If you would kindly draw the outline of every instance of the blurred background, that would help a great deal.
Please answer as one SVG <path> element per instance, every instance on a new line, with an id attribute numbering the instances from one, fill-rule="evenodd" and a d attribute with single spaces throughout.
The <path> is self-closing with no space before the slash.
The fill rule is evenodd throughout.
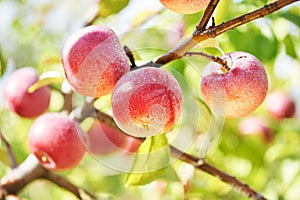
<path id="1" fill-rule="evenodd" d="M 300 199 L 300 80 L 300 4 L 296 3 L 268 16 L 237 28 L 196 46 L 192 51 L 200 51 L 219 56 L 232 51 L 246 51 L 256 56 L 265 65 L 270 85 L 267 98 L 257 110 L 248 116 L 237 119 L 227 119 L 218 125 L 223 129 L 205 147 L 196 141 L 188 151 L 196 156 L 207 157 L 208 162 L 241 180 L 270 199 L 278 200 L 283 199 Z M 18 68 L 26 66 L 34 66 L 41 75 L 53 71 L 62 76 L 61 52 L 64 42 L 72 33 L 81 28 L 95 16 L 94 24 L 106 25 L 112 28 L 119 37 L 122 45 L 127 45 L 134 53 L 137 64 L 143 64 L 170 50 L 192 33 L 204 12 L 190 15 L 180 15 L 164 8 L 158 0 L 141 1 L 137 0 L 63 0 L 0 0 L 0 64 L 1 70 L 0 89 L 9 74 Z M 124 187 L 126 174 L 109 168 L 101 162 L 99 158 L 87 154 L 80 165 L 71 170 L 59 173 L 77 185 L 100 196 L 100 199 L 173 199 L 247 199 L 229 186 L 208 174 L 194 169 L 188 164 L 178 161 L 173 163 L 168 173 L 151 183 L 141 187 Z M 192 123 L 193 129 L 184 128 L 180 132 L 196 132 L 199 136 L 206 134 L 211 115 L 205 104 L 201 101 L 200 86 L 201 73 L 208 61 L 197 57 L 187 57 L 168 64 L 165 68 L 175 74 L 184 88 L 185 100 L 192 94 L 199 112 L 196 121 L 190 113 L 195 108 L 185 104 L 185 120 Z M 7 104 L 0 95 L 0 129 L 11 145 L 18 162 L 22 162 L 29 153 L 27 142 L 27 133 L 34 119 L 21 118 L 7 109 Z M 269 0 L 252 1 L 248 0 L 222 0 L 214 14 L 216 25 L 265 5 Z M 46 181 L 34 181 L 19 194 L 22 199 L 76 199 L 73 195 Z M 50 111 L 61 111 L 64 101 L 60 83 L 52 84 Z M 0 142 L 0 177 L 4 176 L 10 169 L 5 146 Z M 96 102 L 103 111 L 110 113 L 109 95 Z M 85 99 L 76 93 L 73 98 L 74 106 L 81 105 Z M 280 104 L 293 111 L 291 115 L 286 115 L 284 110 L 271 111 Z M 284 97 L 279 98 L 275 96 L 269 97 L 275 90 L 282 92 Z"/>

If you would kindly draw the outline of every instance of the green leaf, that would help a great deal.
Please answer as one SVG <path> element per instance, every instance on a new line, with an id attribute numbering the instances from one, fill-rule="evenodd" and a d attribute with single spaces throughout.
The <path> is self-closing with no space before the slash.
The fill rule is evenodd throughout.
<path id="1" fill-rule="evenodd" d="M 285 46 L 287 55 L 288 55 L 294 58 L 297 58 L 297 54 L 295 50 L 295 47 L 293 41 L 290 36 L 287 36 L 283 41 Z"/>
<path id="2" fill-rule="evenodd" d="M 300 27 L 300 18 L 299 14 L 288 12 L 284 13 L 280 13 L 279 16 L 284 18 L 290 21 L 299 27 Z"/>
<path id="3" fill-rule="evenodd" d="M 106 17 L 112 14 L 117 13 L 122 10 L 122 9 L 128 5 L 129 1 L 130 0 L 101 0 L 99 4 L 99 16 L 102 17 Z"/>
<path id="4" fill-rule="evenodd" d="M 140 146 L 135 159 L 132 169 L 130 173 L 127 177 L 126 184 L 128 186 L 139 185 L 143 185 L 149 183 L 155 179 L 166 169 L 169 164 L 170 151 L 167 139 L 165 134 L 159 135 L 147 138 Z"/>
<path id="5" fill-rule="evenodd" d="M 41 75 L 39 80 L 30 87 L 29 86 L 28 92 L 30 93 L 32 93 L 36 90 L 44 86 L 51 85 L 49 84 L 55 83 L 59 83 L 63 82 L 64 79 L 63 78 L 60 74 L 54 71 L 47 71 Z"/>
<path id="6" fill-rule="evenodd" d="M 0 53 L 0 77 L 3 75 L 6 69 L 6 62 L 3 56 L 1 50 Z"/>
<path id="7" fill-rule="evenodd" d="M 62 78 L 54 77 L 49 77 L 51 78 L 46 78 L 39 80 L 31 86 L 28 90 L 29 93 L 33 93 L 36 90 L 44 86 L 54 83 L 59 83 L 63 81 L 63 79 Z"/>
<path id="8" fill-rule="evenodd" d="M 245 51 L 250 53 L 254 55 L 260 60 L 264 63 L 272 61 L 276 57 L 278 50 L 278 42 L 274 36 L 268 37 L 264 36 L 257 26 L 256 27 L 253 23 L 245 25 L 248 31 L 241 31 L 238 29 L 234 29 L 227 33 L 230 39 L 231 43 L 235 50 L 237 49 L 240 51 Z"/>
<path id="9" fill-rule="evenodd" d="M 9 159 L 6 151 L 2 149 L 0 149 L 0 162 L 4 163 L 5 165 L 9 166 L 10 162 L 9 164 Z"/>

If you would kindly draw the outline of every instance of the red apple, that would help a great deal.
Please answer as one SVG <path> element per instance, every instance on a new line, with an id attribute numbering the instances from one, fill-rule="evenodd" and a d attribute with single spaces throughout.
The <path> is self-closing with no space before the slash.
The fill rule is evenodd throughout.
<path id="1" fill-rule="evenodd" d="M 15 71 L 9 76 L 4 85 L 4 96 L 8 104 L 10 109 L 15 112 L 19 115 L 23 117 L 31 118 L 39 115 L 46 111 L 49 105 L 50 101 L 50 88 L 46 86 L 38 89 L 32 93 L 29 93 L 28 90 L 39 78 L 35 68 L 31 67 L 24 67 Z"/>
<path id="2" fill-rule="evenodd" d="M 261 135 L 266 142 L 268 142 L 272 141 L 274 134 L 270 127 L 266 124 L 264 120 L 259 117 L 255 116 L 251 116 L 251 117 L 244 118 L 239 124 L 239 130 L 242 135 L 257 135 L 255 134 Z"/>
<path id="3" fill-rule="evenodd" d="M 200 11 L 205 8 L 209 4 L 210 0 L 160 0 L 161 3 L 167 8 L 175 12 L 182 14 L 191 14 L 196 13 Z"/>
<path id="4" fill-rule="evenodd" d="M 51 170 L 59 170 L 68 169 L 75 166 L 80 162 L 84 155 L 86 151 L 84 144 L 86 144 L 86 135 L 82 130 L 77 122 L 71 119 L 67 116 L 61 113 L 47 113 L 40 116 L 35 120 L 30 129 L 28 137 L 29 145 L 30 152 L 35 155 L 41 164 L 45 167 Z"/>
<path id="5" fill-rule="evenodd" d="M 296 107 L 294 100 L 286 93 L 278 90 L 275 90 L 267 96 L 266 103 L 266 108 L 269 113 L 274 117 L 278 119 L 288 118 L 293 117 L 295 113 Z"/>
<path id="6" fill-rule="evenodd" d="M 88 151 L 93 154 L 96 155 L 103 155 L 114 152 L 118 150 L 122 150 L 131 153 L 133 153 L 137 151 L 139 147 L 142 142 L 142 140 L 135 138 L 113 128 L 112 128 L 105 124 L 99 121 L 95 121 L 95 122 L 88 132 L 89 143 L 87 147 Z"/>
<path id="7" fill-rule="evenodd" d="M 176 79 L 170 74 L 160 68 L 148 67 L 144 67 L 142 68 L 131 71 L 122 77 L 117 83 L 113 91 L 111 100 L 113 117 L 115 121 L 121 130 L 135 137 L 146 137 L 164 133 L 171 129 L 177 121 L 181 115 L 183 100 L 181 88 Z"/>
<path id="8" fill-rule="evenodd" d="M 230 118 L 242 117 L 254 111 L 264 100 L 268 90 L 268 81 L 265 69 L 262 64 L 257 58 L 250 54 L 245 52 L 233 52 L 226 55 L 224 58 L 227 62 L 230 70 L 225 73 L 222 69 L 221 65 L 213 62 L 207 65 L 203 73 L 201 83 L 201 91 L 204 100 L 212 110 Z"/>
<path id="9" fill-rule="evenodd" d="M 86 96 L 99 97 L 111 93 L 116 82 L 126 73 L 131 69 L 126 55 L 115 33 L 108 27 L 97 25 L 93 26 L 86 27 L 76 32 L 68 38 L 64 45 L 62 56 L 62 61 L 66 77 L 71 86 L 79 93 Z"/>

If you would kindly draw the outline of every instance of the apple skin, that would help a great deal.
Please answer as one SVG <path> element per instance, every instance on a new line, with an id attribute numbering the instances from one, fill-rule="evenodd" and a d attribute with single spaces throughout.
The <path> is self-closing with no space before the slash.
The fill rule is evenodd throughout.
<path id="1" fill-rule="evenodd" d="M 182 14 L 193 14 L 198 12 L 205 8 L 209 4 L 210 0 L 160 0 L 161 3 L 167 8 L 177 13 Z"/>
<path id="2" fill-rule="evenodd" d="M 145 67 L 131 71 L 122 77 L 117 83 L 113 91 L 111 99 L 113 116 L 114 120 L 121 130 L 135 137 L 147 137 L 165 133 L 172 128 L 179 118 L 180 118 L 183 104 L 183 98 L 181 88 L 176 79 L 169 73 L 159 68 L 149 67 Z"/>
<path id="3" fill-rule="evenodd" d="M 278 119 L 290 118 L 294 116 L 296 109 L 295 101 L 286 93 L 282 91 L 278 90 L 275 90 L 267 96 L 266 103 L 266 108 L 269 114 L 275 118 Z"/>
<path id="4" fill-rule="evenodd" d="M 221 65 L 212 62 L 206 66 L 203 72 L 201 83 L 201 91 L 203 99 L 212 110 L 228 118 L 236 118 L 244 116 L 255 110 L 265 99 L 268 89 L 268 80 L 266 72 L 261 62 L 257 58 L 250 54 L 245 52 L 233 52 L 225 55 L 225 58 L 231 69 L 225 73 L 221 69 Z"/>
<path id="5" fill-rule="evenodd" d="M 50 100 L 50 95 L 51 91 L 50 87 L 46 86 L 38 89 L 32 93 L 29 93 L 28 90 L 39 78 L 35 68 L 31 67 L 23 67 L 13 72 L 4 83 L 4 96 L 7 102 L 10 109 L 22 117 L 31 118 L 39 116 L 47 110 L 49 106 Z"/>
<path id="6" fill-rule="evenodd" d="M 81 160 L 85 154 L 86 150 L 85 146 L 87 143 L 87 139 L 85 134 L 77 122 L 71 119 L 66 115 L 62 113 L 47 113 L 38 117 L 34 122 L 31 127 L 29 131 L 28 138 L 29 148 L 31 153 L 35 155 L 39 161 L 41 165 L 50 170 L 63 170 L 71 168 L 76 166 Z"/>
<path id="7" fill-rule="evenodd" d="M 128 153 L 135 153 L 138 149 L 143 140 L 127 135 L 126 134 L 107 125 L 99 121 L 95 121 L 94 123 L 87 133 L 89 140 L 87 147 L 87 150 L 92 154 L 97 156 L 102 155 L 104 155 L 120 150 L 124 151 Z"/>
<path id="8" fill-rule="evenodd" d="M 76 32 L 68 38 L 64 45 L 62 53 L 62 61 L 66 78 L 75 91 L 85 96 L 98 97 L 111 93 L 116 82 L 126 73 L 131 69 L 126 55 L 115 33 L 108 27 L 97 25 L 92 25 L 84 28 Z"/>
<path id="9" fill-rule="evenodd" d="M 271 129 L 265 122 L 264 120 L 257 116 L 249 116 L 251 117 L 247 117 L 240 121 L 239 126 L 239 132 L 243 135 L 261 135 L 265 142 L 266 141 L 268 143 L 272 141 L 274 137 L 274 133 Z"/>

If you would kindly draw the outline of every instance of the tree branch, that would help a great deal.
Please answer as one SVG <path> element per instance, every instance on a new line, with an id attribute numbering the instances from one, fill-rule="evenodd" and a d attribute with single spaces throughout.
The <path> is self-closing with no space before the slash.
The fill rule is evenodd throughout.
<path id="1" fill-rule="evenodd" d="M 64 98 L 64 104 L 62 110 L 68 114 L 73 110 L 73 91 L 68 92 L 70 93 L 65 93 L 63 94 Z"/>
<path id="2" fill-rule="evenodd" d="M 36 157 L 31 153 L 21 164 L 12 170 L 7 173 L 0 181 L 0 197 L 9 194 L 16 194 L 22 190 L 25 186 L 35 180 L 40 179 L 45 179 L 50 181 L 72 193 L 79 199 L 83 199 L 81 196 L 80 189 L 76 186 L 63 177 L 56 174 L 48 170 L 39 164 L 39 162 Z M 85 193 L 93 199 L 97 199 L 94 195 L 85 191 Z"/>
<path id="3" fill-rule="evenodd" d="M 18 166 L 12 170 L 7 173 L 0 181 L 0 187 L 2 191 L 6 191 L 7 194 L 16 194 L 22 189 L 29 183 L 32 181 L 42 177 L 43 174 L 45 174 L 46 169 L 41 166 L 38 162 L 38 161 L 34 155 L 29 155 L 24 162 L 23 162 Z"/>
<path id="4" fill-rule="evenodd" d="M 274 2 L 269 4 L 268 4 L 261 8 L 254 11 L 238 17 L 233 19 L 214 27 L 212 27 L 204 31 L 196 31 L 193 36 L 194 40 L 198 42 L 202 41 L 205 39 L 209 38 L 213 38 L 223 33 L 254 20 L 260 18 L 261 18 L 278 10 L 288 5 L 296 2 L 300 0 L 278 0 Z"/>
<path id="5" fill-rule="evenodd" d="M 183 152 L 172 146 L 170 146 L 171 152 L 173 156 L 178 157 L 183 161 L 188 163 L 194 166 L 194 167 L 207 173 L 230 185 L 233 188 L 246 196 L 251 199 L 256 200 L 267 200 L 267 199 L 257 192 L 251 188 L 246 184 L 243 183 L 234 177 L 229 175 L 206 162 L 205 159 L 197 158 L 193 156 Z"/>
<path id="6" fill-rule="evenodd" d="M 249 13 L 238 17 L 223 23 L 217 26 L 214 26 L 207 29 L 201 30 L 196 30 L 193 35 L 188 38 L 172 50 L 150 62 L 163 65 L 174 60 L 182 58 L 182 56 L 197 44 L 209 38 L 214 38 L 223 33 L 227 31 L 247 23 L 256 19 L 261 18 L 278 10 L 286 6 L 299 1 L 300 0 L 278 0 L 265 6 L 261 8 Z"/>
<path id="7" fill-rule="evenodd" d="M 205 10 L 203 15 L 200 21 L 196 27 L 196 31 L 201 31 L 205 30 L 208 23 L 213 13 L 219 2 L 219 0 L 211 0 L 209 4 Z"/>

